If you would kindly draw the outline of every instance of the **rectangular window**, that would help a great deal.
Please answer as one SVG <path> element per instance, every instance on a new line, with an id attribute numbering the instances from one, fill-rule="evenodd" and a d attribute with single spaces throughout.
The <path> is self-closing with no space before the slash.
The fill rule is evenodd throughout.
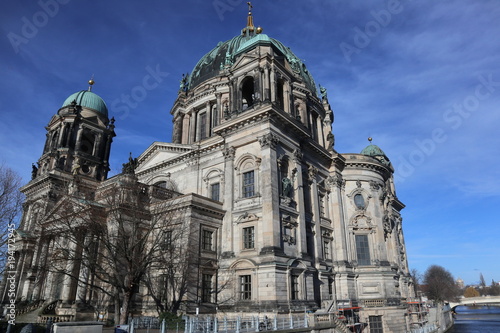
<path id="1" fill-rule="evenodd" d="M 220 183 L 213 183 L 215 184 L 211 184 L 211 199 L 216 201 L 220 201 Z"/>
<path id="2" fill-rule="evenodd" d="M 383 327 L 382 320 L 382 316 L 369 316 L 370 333 L 383 333 Z"/>
<path id="3" fill-rule="evenodd" d="M 251 275 L 244 275 L 240 276 L 240 299 L 243 300 L 251 300 Z"/>
<path id="4" fill-rule="evenodd" d="M 252 249 L 255 247 L 254 240 L 254 227 L 245 227 L 247 228 L 243 228 L 243 245 L 244 249 Z"/>
<path id="5" fill-rule="evenodd" d="M 247 198 L 255 195 L 254 188 L 254 171 L 249 171 L 244 173 L 243 174 L 243 197 Z"/>
<path id="6" fill-rule="evenodd" d="M 200 116 L 200 140 L 207 138 L 207 115 L 206 113 L 202 113 Z"/>
<path id="7" fill-rule="evenodd" d="M 172 231 L 170 230 L 167 231 L 166 230 L 164 235 L 163 242 L 161 245 L 161 248 L 164 250 L 168 250 L 172 248 Z"/>
<path id="8" fill-rule="evenodd" d="M 357 235 L 355 236 L 356 244 L 356 248 L 358 265 L 366 266 L 371 264 L 369 246 L 368 239 L 368 235 Z"/>
<path id="9" fill-rule="evenodd" d="M 299 298 L 299 276 L 297 275 L 291 275 L 291 299 L 294 300 L 298 300 Z"/>
<path id="10" fill-rule="evenodd" d="M 213 276 L 210 274 L 202 274 L 202 302 L 211 302 L 212 288 L 212 282 Z"/>
<path id="11" fill-rule="evenodd" d="M 331 259 L 330 252 L 330 242 L 328 240 L 324 240 L 323 243 L 323 247 L 324 259 Z"/>
<path id="12" fill-rule="evenodd" d="M 325 217 L 325 195 L 320 195 L 319 198 L 320 211 L 320 215 L 321 217 Z"/>
<path id="13" fill-rule="evenodd" d="M 202 249 L 205 250 L 209 250 L 209 251 L 213 250 L 213 231 L 207 230 L 203 230 L 202 233 Z"/>

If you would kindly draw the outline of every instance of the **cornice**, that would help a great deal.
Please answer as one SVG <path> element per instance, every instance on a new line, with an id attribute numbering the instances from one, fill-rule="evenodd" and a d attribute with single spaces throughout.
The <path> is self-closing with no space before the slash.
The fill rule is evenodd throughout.
<path id="1" fill-rule="evenodd" d="M 149 174 L 163 169 L 169 166 L 184 162 L 189 163 L 194 159 L 198 159 L 207 154 L 216 151 L 220 151 L 224 144 L 224 140 L 222 138 L 218 138 L 217 141 L 208 142 L 209 144 L 197 146 L 190 146 L 191 150 L 186 152 L 183 154 L 165 161 L 160 162 L 145 169 L 136 173 L 137 177 L 142 177 Z M 144 161 L 141 157 L 140 163 Z"/>

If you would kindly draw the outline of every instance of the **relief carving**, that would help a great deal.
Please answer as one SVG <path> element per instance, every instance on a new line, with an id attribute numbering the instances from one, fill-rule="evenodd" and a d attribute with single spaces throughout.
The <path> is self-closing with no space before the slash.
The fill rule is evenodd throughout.
<path id="1" fill-rule="evenodd" d="M 262 148 L 264 148 L 269 147 L 274 149 L 279 142 L 279 138 L 275 135 L 271 133 L 270 133 L 258 138 L 258 140 Z"/>
<path id="2" fill-rule="evenodd" d="M 223 148 L 222 153 L 225 159 L 228 160 L 226 159 L 234 160 L 235 156 L 235 148 L 233 146 L 229 146 L 231 147 Z"/>

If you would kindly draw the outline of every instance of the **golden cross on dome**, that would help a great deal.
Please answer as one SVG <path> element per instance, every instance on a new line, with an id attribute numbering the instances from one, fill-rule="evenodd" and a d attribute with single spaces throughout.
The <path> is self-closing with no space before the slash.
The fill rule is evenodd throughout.
<path id="1" fill-rule="evenodd" d="M 249 8 L 249 12 L 251 12 L 251 10 L 253 7 L 251 3 L 252 2 L 247 2 L 247 4 Z"/>

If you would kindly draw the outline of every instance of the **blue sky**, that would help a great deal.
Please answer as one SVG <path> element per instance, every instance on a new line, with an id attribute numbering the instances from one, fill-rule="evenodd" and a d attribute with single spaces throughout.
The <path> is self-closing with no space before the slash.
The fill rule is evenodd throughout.
<path id="1" fill-rule="evenodd" d="M 422 273 L 432 264 L 441 265 L 468 283 L 477 283 L 481 272 L 489 285 L 491 279 L 500 280 L 500 217 L 497 209 L 500 205 L 500 154 L 500 137 L 496 130 L 500 122 L 500 24 L 500 4 L 497 0 L 421 1 L 260 0 L 253 2 L 254 23 L 263 27 L 265 33 L 286 45 L 306 63 L 316 82 L 327 88 L 329 100 L 335 115 L 333 130 L 336 137 L 336 149 L 342 153 L 360 152 L 368 143 L 368 136 L 385 151 L 396 169 L 397 196 L 408 206 L 403 210 L 403 224 L 410 267 Z M 95 83 L 93 90 L 106 101 L 111 115 L 116 118 L 116 136 L 111 153 L 111 174 L 119 173 L 130 152 L 136 157 L 154 141 L 170 141 L 172 125 L 169 111 L 176 97 L 182 74 L 191 71 L 199 59 L 219 42 L 233 38 L 246 25 L 247 1 L 232 0 L 134 1 L 94 1 L 60 0 L 22 1 L 5 0 L 0 15 L 1 36 L 0 41 L 0 160 L 20 173 L 26 182 L 30 179 L 31 164 L 41 155 L 45 137 L 44 127 L 69 95 L 88 87 L 87 81 L 93 74 Z M 149 75 L 155 78 L 145 89 L 144 80 Z"/>

